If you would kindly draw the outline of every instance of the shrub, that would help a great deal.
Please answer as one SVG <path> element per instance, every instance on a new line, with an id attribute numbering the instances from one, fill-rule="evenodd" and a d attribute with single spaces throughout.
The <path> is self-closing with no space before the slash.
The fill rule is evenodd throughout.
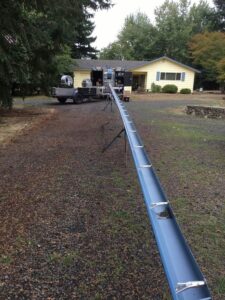
<path id="1" fill-rule="evenodd" d="M 162 89 L 160 85 L 155 85 L 157 84 L 153 83 L 151 85 L 151 92 L 154 93 L 160 93 Z"/>
<path id="2" fill-rule="evenodd" d="M 178 89 L 176 85 L 171 84 L 167 84 L 169 85 L 165 85 L 162 89 L 162 92 L 165 93 L 177 93 Z"/>
<path id="3" fill-rule="evenodd" d="M 191 94 L 191 89 L 187 88 L 184 88 L 180 90 L 180 93 L 183 94 Z"/>

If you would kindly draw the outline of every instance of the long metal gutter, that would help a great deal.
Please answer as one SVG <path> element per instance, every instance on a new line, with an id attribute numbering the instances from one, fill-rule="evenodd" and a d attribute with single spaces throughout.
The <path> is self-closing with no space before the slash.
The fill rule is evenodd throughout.
<path id="1" fill-rule="evenodd" d="M 119 110 L 124 126 L 130 146 L 133 158 L 142 190 L 148 213 L 154 233 L 161 259 L 170 288 L 173 299 L 180 300 L 208 300 L 212 299 L 205 279 L 198 266 L 184 237 L 178 225 L 166 196 L 154 171 L 150 160 L 144 148 L 143 143 L 131 118 L 124 104 L 119 98 L 113 89 L 111 85 L 110 86 L 111 93 Z"/>

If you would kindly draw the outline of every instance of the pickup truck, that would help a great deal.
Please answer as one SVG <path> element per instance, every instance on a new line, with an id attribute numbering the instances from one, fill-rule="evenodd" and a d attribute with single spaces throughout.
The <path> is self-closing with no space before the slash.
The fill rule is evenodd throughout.
<path id="1" fill-rule="evenodd" d="M 61 80 L 60 87 L 52 87 L 52 97 L 57 98 L 60 103 L 64 104 L 68 99 L 72 99 L 75 104 L 78 104 L 89 101 L 104 99 L 108 98 L 110 95 L 109 84 L 113 85 L 115 91 L 120 98 L 125 101 L 129 101 L 129 97 L 124 95 L 124 78 L 129 72 L 122 71 L 121 68 L 117 70 L 111 69 L 103 70 L 102 68 L 92 69 L 91 75 L 91 79 L 84 79 L 82 83 L 82 87 L 74 88 L 73 85 L 73 80 L 71 76 L 67 75 L 62 75 Z"/>
<path id="2" fill-rule="evenodd" d="M 103 87 L 89 87 L 75 88 L 71 88 L 53 87 L 51 92 L 52 96 L 52 97 L 57 98 L 58 101 L 62 104 L 64 104 L 67 100 L 68 99 L 72 99 L 75 104 L 78 104 L 86 102 L 91 100 L 102 99 L 106 97 L 106 95 L 104 92 L 105 88 Z"/>

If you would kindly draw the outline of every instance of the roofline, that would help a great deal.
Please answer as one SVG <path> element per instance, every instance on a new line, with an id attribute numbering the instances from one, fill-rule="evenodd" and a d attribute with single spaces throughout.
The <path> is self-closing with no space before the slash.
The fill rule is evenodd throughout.
<path id="1" fill-rule="evenodd" d="M 91 61 L 98 61 L 102 62 L 117 61 L 134 62 L 140 62 L 141 64 L 137 67 L 135 68 L 137 68 L 141 67 L 150 63 L 152 61 L 144 61 L 128 60 L 115 60 L 99 59 L 91 59 L 89 60 Z M 79 67 L 79 65 L 74 65 L 73 67 L 73 71 L 77 71 L 81 70 L 83 71 L 88 70 L 86 71 L 92 70 L 92 67 L 84 69 Z M 74 59 L 75 63 L 77 61 L 83 60 L 87 60 L 86 59 L 78 59 Z M 126 69 L 129 70 L 133 70 L 131 69 Z M 89 59 L 87 59 L 88 61 Z M 135 69 L 134 67 L 133 69 Z"/>
<path id="2" fill-rule="evenodd" d="M 156 62 L 164 59 L 171 62 L 183 67 L 187 69 L 191 70 L 196 73 L 200 73 L 202 72 L 194 68 L 179 62 L 173 59 L 166 56 L 163 56 L 156 59 L 149 61 L 143 61 L 143 64 L 141 64 L 138 66 L 134 68 L 129 68 L 128 71 L 130 71 L 138 69 L 142 67 Z M 80 66 L 74 66 L 74 70 L 72 71 L 88 71 L 92 69 L 83 69 L 78 67 Z M 105 61 L 110 61 L 108 60 L 99 60 L 100 61 L 104 62 Z M 124 60 L 127 61 L 133 61 L 131 60 Z M 79 59 L 74 59 L 75 61 Z M 97 59 L 94 61 L 99 61 Z"/>
<path id="3" fill-rule="evenodd" d="M 173 63 L 175 63 L 183 67 L 191 70 L 196 73 L 200 73 L 202 72 L 194 68 L 179 62 L 166 56 L 162 56 L 162 57 L 149 61 L 149 63 L 146 63 L 142 66 L 154 63 L 163 59 L 165 59 Z M 134 70 L 140 68 L 141 66 L 136 68 L 135 68 L 129 70 Z"/>
<path id="4" fill-rule="evenodd" d="M 128 69 L 128 71 L 134 70 L 142 67 L 148 65 L 152 63 L 152 61 L 142 61 L 144 62 L 137 67 Z M 141 62 L 141 61 L 140 60 L 140 62 Z"/>
<path id="5" fill-rule="evenodd" d="M 77 68 L 72 70 L 74 71 L 72 72 L 79 71 L 91 71 L 93 69 L 89 68 L 91 69 L 81 69 Z"/>

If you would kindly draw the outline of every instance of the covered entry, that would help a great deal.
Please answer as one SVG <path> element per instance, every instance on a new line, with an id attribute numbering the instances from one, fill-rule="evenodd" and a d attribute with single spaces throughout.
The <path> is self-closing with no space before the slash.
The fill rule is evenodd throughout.
<path id="1" fill-rule="evenodd" d="M 147 72 L 134 72 L 133 75 L 133 80 L 132 89 L 133 91 L 140 90 L 146 90 L 146 86 Z"/>

